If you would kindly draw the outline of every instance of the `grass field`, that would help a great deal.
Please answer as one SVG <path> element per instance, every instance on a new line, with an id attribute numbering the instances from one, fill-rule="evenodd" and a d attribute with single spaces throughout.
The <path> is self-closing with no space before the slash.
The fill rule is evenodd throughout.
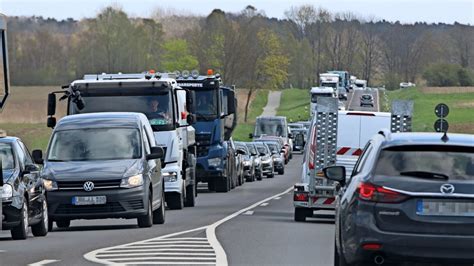
<path id="1" fill-rule="evenodd" d="M 255 118 L 263 112 L 263 108 L 266 106 L 268 98 L 269 90 L 258 90 L 255 94 L 249 106 L 248 121 L 247 123 L 243 123 L 244 117 L 246 98 L 246 91 L 240 92 L 238 94 L 239 101 L 238 106 L 239 123 L 233 133 L 233 139 L 240 141 L 250 141 L 249 133 L 253 133 L 255 124 Z M 245 93 L 245 98 L 241 94 Z"/>
<path id="2" fill-rule="evenodd" d="M 451 90 L 450 93 L 439 93 L 440 89 L 430 89 L 430 90 L 414 88 L 406 89 L 387 92 L 389 101 L 396 99 L 414 100 L 413 130 L 430 132 L 434 131 L 433 125 L 437 118 L 435 115 L 434 110 L 435 106 L 440 103 L 446 103 L 450 108 L 450 112 L 447 118 L 450 126 L 449 128 L 449 132 L 458 133 L 467 133 L 474 134 L 474 92 L 470 92 L 470 89 L 466 90 Z"/>
<path id="3" fill-rule="evenodd" d="M 282 95 L 281 99 L 280 106 L 277 111 L 277 115 L 282 116 L 286 116 L 289 122 L 294 121 L 299 121 L 308 120 L 310 117 L 309 113 L 310 97 L 308 90 L 302 89 L 286 89 L 282 91 Z"/>

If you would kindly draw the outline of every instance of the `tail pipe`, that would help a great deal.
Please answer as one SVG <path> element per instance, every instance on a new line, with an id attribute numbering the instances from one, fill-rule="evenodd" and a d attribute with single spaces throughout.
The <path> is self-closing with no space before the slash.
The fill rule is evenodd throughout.
<path id="1" fill-rule="evenodd" d="M 381 255 L 376 255 L 374 258 L 374 263 L 377 265 L 383 265 L 385 262 L 385 258 Z"/>

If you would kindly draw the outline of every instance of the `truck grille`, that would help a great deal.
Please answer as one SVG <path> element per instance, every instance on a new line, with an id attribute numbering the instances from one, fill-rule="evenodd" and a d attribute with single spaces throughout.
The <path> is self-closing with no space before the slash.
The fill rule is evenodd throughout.
<path id="1" fill-rule="evenodd" d="M 197 152 L 197 156 L 199 157 L 203 157 L 207 155 L 210 147 L 209 147 L 211 143 L 211 134 L 196 134 L 195 139 L 196 137 Z"/>
<path id="2" fill-rule="evenodd" d="M 119 188 L 121 181 L 121 179 L 113 179 L 111 180 L 91 180 L 94 184 L 94 189 Z M 86 181 L 58 181 L 57 184 L 58 185 L 58 189 L 69 190 L 83 190 L 83 186 Z"/>

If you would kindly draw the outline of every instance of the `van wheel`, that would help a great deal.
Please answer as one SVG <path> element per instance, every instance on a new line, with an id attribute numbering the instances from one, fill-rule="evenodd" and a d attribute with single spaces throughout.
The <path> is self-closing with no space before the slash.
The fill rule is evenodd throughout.
<path id="1" fill-rule="evenodd" d="M 184 191 L 183 191 L 180 193 L 175 192 L 167 193 L 166 198 L 167 205 L 170 209 L 175 210 L 183 209 L 184 205 Z"/>
<path id="2" fill-rule="evenodd" d="M 48 232 L 49 221 L 47 204 L 46 200 L 43 200 L 42 207 L 42 218 L 40 222 L 32 226 L 32 234 L 36 237 L 46 236 Z"/>
<path id="3" fill-rule="evenodd" d="M 144 215 L 137 218 L 138 226 L 141 228 L 145 228 L 150 227 L 152 226 L 153 218 L 152 207 L 151 192 L 148 200 L 148 204 L 147 213 Z"/>
<path id="4" fill-rule="evenodd" d="M 48 231 L 51 232 L 53 231 L 53 221 L 49 216 L 48 218 Z"/>
<path id="5" fill-rule="evenodd" d="M 208 190 L 211 191 L 215 191 L 215 180 L 209 180 L 208 183 Z"/>
<path id="6" fill-rule="evenodd" d="M 23 206 L 20 213 L 20 224 L 12 229 L 11 228 L 11 233 L 12 239 L 17 240 L 22 240 L 26 239 L 28 235 L 29 228 L 28 219 L 29 221 L 28 213 L 27 200 L 25 197 L 23 201 Z"/>
<path id="7" fill-rule="evenodd" d="M 303 208 L 295 208 L 294 216 L 294 220 L 300 222 L 305 222 L 306 220 L 307 214 L 307 210 Z"/>
<path id="8" fill-rule="evenodd" d="M 192 185 L 188 185 L 186 188 L 186 196 L 185 207 L 194 207 L 195 205 L 195 199 L 196 195 L 195 190 L 196 192 L 195 186 L 193 183 Z"/>
<path id="9" fill-rule="evenodd" d="M 230 189 L 230 181 L 228 177 L 224 176 L 220 177 L 215 180 L 215 188 L 216 192 L 228 192 Z"/>
<path id="10" fill-rule="evenodd" d="M 284 175 L 285 171 L 284 168 L 278 171 L 279 176 L 280 175 Z"/>
<path id="11" fill-rule="evenodd" d="M 162 192 L 162 196 L 161 203 L 160 207 L 157 210 L 153 211 L 153 224 L 164 224 L 165 222 L 165 199 L 164 192 Z"/>

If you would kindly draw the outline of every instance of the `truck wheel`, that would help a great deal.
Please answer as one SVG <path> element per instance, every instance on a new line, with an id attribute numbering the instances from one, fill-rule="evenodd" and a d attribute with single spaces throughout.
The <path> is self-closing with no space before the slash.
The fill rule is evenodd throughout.
<path id="1" fill-rule="evenodd" d="M 157 210 L 153 211 L 153 224 L 164 224 L 165 222 L 165 203 L 164 190 L 162 193 L 161 205 L 160 206 Z"/>
<path id="2" fill-rule="evenodd" d="M 31 227 L 32 229 L 32 233 L 35 237 L 46 236 L 48 232 L 49 221 L 47 204 L 46 200 L 43 200 L 42 207 L 42 214 L 41 221 Z"/>
<path id="3" fill-rule="evenodd" d="M 166 196 L 166 202 L 168 207 L 173 210 L 183 209 L 184 205 L 184 191 L 181 192 L 183 193 L 171 192 L 167 193 Z"/>
<path id="4" fill-rule="evenodd" d="M 284 172 L 284 168 L 278 171 L 279 176 L 280 175 L 284 175 L 285 171 Z"/>
<path id="5" fill-rule="evenodd" d="M 146 214 L 139 217 L 137 219 L 138 226 L 141 228 L 146 228 L 151 227 L 153 223 L 153 218 L 152 205 L 151 194 L 148 200 L 147 212 Z"/>
<path id="6" fill-rule="evenodd" d="M 28 236 L 29 227 L 28 220 L 29 220 L 28 213 L 27 200 L 26 197 L 23 201 L 23 206 L 21 210 L 20 217 L 20 224 L 12 229 L 11 228 L 11 233 L 12 239 L 17 240 L 23 240 L 27 238 Z"/>
<path id="7" fill-rule="evenodd" d="M 194 207 L 195 205 L 195 195 L 196 197 L 195 190 L 195 185 L 188 185 L 186 188 L 186 196 L 185 207 Z"/>
<path id="8" fill-rule="evenodd" d="M 300 222 L 305 222 L 306 220 L 307 214 L 307 210 L 303 208 L 295 208 L 294 216 L 294 220 Z"/>
<path id="9" fill-rule="evenodd" d="M 57 220 L 56 223 L 57 227 L 60 228 L 66 228 L 70 227 L 70 220 Z"/>
<path id="10" fill-rule="evenodd" d="M 224 176 L 222 177 L 220 177 L 215 180 L 215 188 L 216 192 L 228 192 L 230 189 L 230 181 L 228 177 Z"/>

